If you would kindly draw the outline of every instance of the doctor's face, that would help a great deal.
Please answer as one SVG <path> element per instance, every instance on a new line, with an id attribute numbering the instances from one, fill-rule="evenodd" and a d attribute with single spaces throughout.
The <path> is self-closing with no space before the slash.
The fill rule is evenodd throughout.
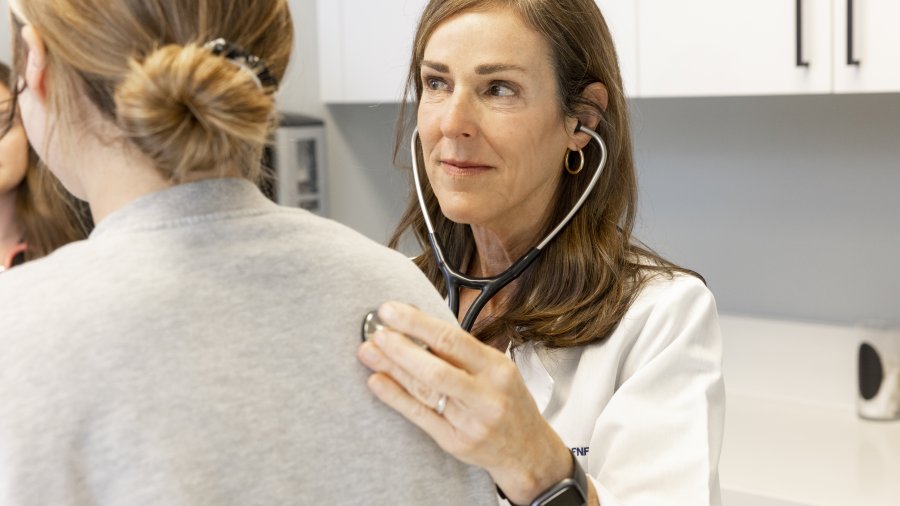
<path id="1" fill-rule="evenodd" d="M 562 174 L 565 151 L 571 142 L 560 106 L 550 48 L 543 38 L 510 10 L 494 10 L 466 12 L 450 18 L 438 26 L 427 43 L 421 68 L 422 90 L 418 112 L 418 125 L 427 174 L 445 216 L 454 222 L 483 226 L 501 233 L 532 230 L 543 222 Z"/>
<path id="2" fill-rule="evenodd" d="M 15 190 L 24 178 L 28 167 L 28 141 L 20 121 L 16 120 L 12 126 L 0 140 L 0 197 Z M 10 91 L 0 84 L 0 120 L 5 122 L 12 104 Z M 0 125 L 0 135 L 5 130 L 6 125 Z"/>

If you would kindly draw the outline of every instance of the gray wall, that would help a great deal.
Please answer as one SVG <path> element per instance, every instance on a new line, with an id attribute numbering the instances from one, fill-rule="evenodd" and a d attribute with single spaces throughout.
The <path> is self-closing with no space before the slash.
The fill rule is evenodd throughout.
<path id="1" fill-rule="evenodd" d="M 716 294 L 722 312 L 848 324 L 864 319 L 900 319 L 900 94 L 892 95 L 727 98 L 705 99 L 640 99 L 633 102 L 633 117 L 641 190 L 638 235 L 663 255 L 703 273 Z M 316 8 L 314 0 L 290 0 L 297 26 L 294 62 L 279 97 L 281 108 L 322 117 L 327 123 L 330 216 L 381 242 L 386 239 L 406 199 L 406 179 L 391 165 L 391 149 L 398 106 L 324 106 L 318 99 Z M 8 59 L 9 38 L 5 23 L 0 40 L 0 58 Z"/>
<path id="2" fill-rule="evenodd" d="M 900 94 L 885 95 L 636 100 L 634 118 L 641 189 L 641 237 L 664 254 L 703 273 L 716 294 L 721 310 L 746 314 L 852 324 L 864 319 L 900 319 Z"/>

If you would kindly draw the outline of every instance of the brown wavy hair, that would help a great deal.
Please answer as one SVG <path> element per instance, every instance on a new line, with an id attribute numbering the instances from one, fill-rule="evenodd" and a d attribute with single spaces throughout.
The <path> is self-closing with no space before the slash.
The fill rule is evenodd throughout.
<path id="1" fill-rule="evenodd" d="M 29 145 L 27 174 L 16 188 L 16 207 L 15 216 L 18 225 L 23 232 L 23 240 L 28 246 L 25 256 L 26 261 L 45 256 L 63 245 L 86 237 L 90 224 L 84 204 L 74 199 L 40 161 L 33 149 Z M 2 121 L 4 127 L 0 129 L 0 137 L 4 136 L 19 120 L 14 107 L 10 107 L 9 113 Z M 7 65 L 0 63 L 0 85 L 12 91 L 11 72 Z"/>
<path id="2" fill-rule="evenodd" d="M 420 71 L 426 45 L 435 29 L 444 21 L 464 11 L 504 8 L 513 10 L 550 45 L 556 72 L 559 106 L 565 117 L 580 117 L 590 113 L 600 118 L 596 131 L 605 139 L 609 150 L 607 166 L 589 198 L 567 227 L 548 245 L 532 266 L 521 275 L 500 314 L 480 320 L 472 332 L 485 343 L 503 343 L 508 338 L 513 345 L 530 341 L 556 348 L 579 346 L 604 340 L 616 327 L 643 286 L 654 276 L 673 276 L 677 271 L 699 276 L 664 259 L 632 237 L 637 201 L 637 187 L 627 104 L 612 36 L 594 0 L 431 0 L 425 8 L 417 28 L 393 156 L 397 163 L 413 127 L 409 107 L 417 107 L 423 90 Z M 440 213 L 440 205 L 426 177 L 423 186 L 426 205 L 451 265 L 462 266 L 475 252 L 475 243 L 469 226 L 450 221 Z M 582 193 L 590 177 L 563 177 L 553 201 L 554 206 L 534 245 L 564 218 Z M 428 249 L 427 229 L 411 185 L 407 207 L 388 245 L 396 248 L 405 232 L 412 231 L 422 249 Z M 422 254 L 414 260 L 437 288 L 446 294 L 445 282 L 431 254 Z M 608 89 L 609 101 L 606 109 L 582 96 L 587 86 L 598 81 Z M 599 161 L 599 149 L 593 142 L 584 149 L 586 167 L 594 168 Z M 415 148 L 419 166 L 425 167 L 420 144 Z"/>
<path id="3" fill-rule="evenodd" d="M 220 38 L 263 61 L 270 75 L 280 82 L 286 70 L 293 43 L 293 24 L 286 0 L 11 0 L 16 72 L 23 72 L 26 54 L 19 28 L 28 22 L 42 35 L 47 52 L 49 102 L 51 110 L 58 114 L 60 128 L 75 129 L 91 128 L 79 118 L 80 98 L 86 96 L 106 120 L 118 127 L 125 139 L 152 160 L 158 172 L 174 184 L 205 177 L 240 175 L 252 180 L 259 180 L 262 151 L 277 121 L 273 85 L 260 85 L 253 72 L 212 52 L 205 44 Z"/>

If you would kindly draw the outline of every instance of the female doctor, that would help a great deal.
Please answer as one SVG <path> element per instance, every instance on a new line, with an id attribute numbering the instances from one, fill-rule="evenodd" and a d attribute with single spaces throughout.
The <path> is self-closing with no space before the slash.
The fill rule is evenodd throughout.
<path id="1" fill-rule="evenodd" d="M 417 162 L 427 176 L 424 198 L 450 265 L 472 278 L 496 276 L 536 245 L 570 211 L 602 159 L 598 145 L 578 124 L 596 131 L 606 142 L 609 155 L 598 184 L 580 211 L 525 272 L 488 302 L 470 334 L 398 301 L 385 303 L 377 314 L 387 327 L 359 348 L 359 359 L 374 371 L 367 383 L 375 395 L 429 434 L 446 452 L 487 470 L 511 504 L 719 505 L 718 466 L 724 411 L 720 334 L 714 299 L 699 276 L 662 258 L 632 238 L 637 190 L 626 101 L 610 32 L 593 0 L 432 0 L 426 7 L 416 32 L 409 78 L 418 124 Z M 424 246 L 428 244 L 426 227 L 413 194 L 392 242 L 410 229 Z M 444 279 L 429 251 L 414 260 L 438 288 L 446 291 Z M 479 292 L 463 289 L 459 297 L 460 315 L 465 314 Z M 427 352 L 405 336 L 416 337 L 429 347 Z"/>

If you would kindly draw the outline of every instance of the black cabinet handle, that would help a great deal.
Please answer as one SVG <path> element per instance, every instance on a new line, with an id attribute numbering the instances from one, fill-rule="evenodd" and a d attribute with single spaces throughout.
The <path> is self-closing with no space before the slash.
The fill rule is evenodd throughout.
<path id="1" fill-rule="evenodd" d="M 802 8 L 803 0 L 796 0 L 796 67 L 809 67 L 810 65 L 808 61 L 804 61 L 803 56 L 803 21 Z"/>
<path id="2" fill-rule="evenodd" d="M 860 60 L 855 58 L 854 53 L 854 13 L 853 0 L 847 0 L 847 66 L 860 66 Z"/>

